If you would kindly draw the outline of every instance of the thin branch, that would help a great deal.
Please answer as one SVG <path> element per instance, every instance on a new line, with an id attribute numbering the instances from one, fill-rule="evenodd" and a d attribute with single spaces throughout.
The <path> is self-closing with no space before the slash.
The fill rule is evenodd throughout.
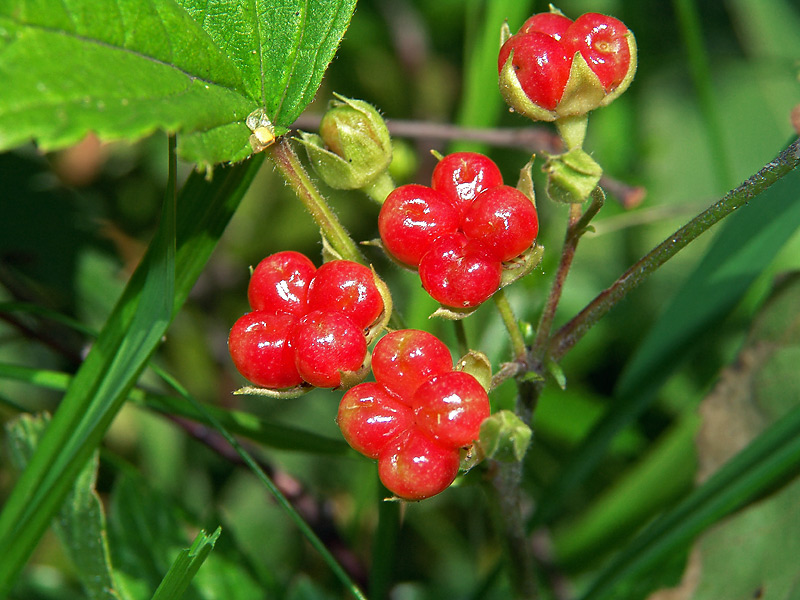
<path id="1" fill-rule="evenodd" d="M 304 205 L 320 228 L 322 234 L 331 246 L 342 258 L 356 262 L 366 263 L 366 259 L 307 174 L 292 146 L 291 139 L 287 136 L 282 136 L 276 143 L 266 149 L 267 155 Z"/>
<path id="2" fill-rule="evenodd" d="M 625 296 L 668 260 L 718 222 L 766 190 L 773 184 L 800 165 L 800 138 L 787 147 L 781 154 L 755 174 L 684 226 L 679 229 L 631 267 L 613 284 L 601 293 L 575 317 L 561 328 L 551 339 L 548 353 L 551 360 L 558 361 L 586 334 L 591 327 Z"/>
<path id="3" fill-rule="evenodd" d="M 542 153 L 557 154 L 563 151 L 563 144 L 559 136 L 547 126 L 536 126 L 520 128 L 470 128 L 451 124 L 409 120 L 387 120 L 387 127 L 393 136 L 402 138 L 425 139 L 441 141 L 471 141 L 483 143 L 496 147 L 517 148 L 533 153 Z M 625 209 L 637 207 L 645 197 L 645 189 L 640 186 L 632 186 L 603 174 L 599 185 L 616 198 Z M 303 114 L 294 123 L 294 128 L 306 130 L 317 130 L 322 116 L 311 114 Z"/>

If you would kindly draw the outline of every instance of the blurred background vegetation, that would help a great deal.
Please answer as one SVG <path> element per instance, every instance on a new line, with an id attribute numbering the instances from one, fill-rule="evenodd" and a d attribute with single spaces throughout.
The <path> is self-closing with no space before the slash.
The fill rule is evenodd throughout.
<path id="1" fill-rule="evenodd" d="M 800 101 L 800 7 L 791 0 L 744 1 L 563 0 L 558 7 L 572 18 L 589 11 L 613 14 L 636 34 L 640 61 L 634 84 L 617 102 L 591 116 L 586 147 L 616 182 L 647 191 L 641 203 L 626 208 L 613 194 L 579 247 L 557 318 L 562 324 L 654 245 L 773 158 L 794 135 L 789 114 Z M 67 315 L 96 330 L 101 327 L 155 229 L 167 174 L 167 140 L 156 134 L 136 145 L 100 144 L 91 138 L 71 149 L 45 157 L 29 146 L 0 156 L 0 302 L 28 302 Z M 151 554 L 154 547 L 186 546 L 197 526 L 223 526 L 219 555 L 240 558 L 257 594 L 227 597 L 323 598 L 340 596 L 337 582 L 252 475 L 214 445 L 213 433 L 194 423 L 129 404 L 117 417 L 102 450 L 98 489 L 108 505 L 112 556 L 117 563 Z M 407 121 L 487 128 L 521 128 L 529 125 L 505 109 L 495 86 L 497 39 L 505 16 L 513 31 L 532 13 L 547 10 L 547 2 L 485 0 L 360 0 L 352 24 L 303 123 L 312 124 L 335 92 L 369 101 L 382 111 L 390 124 Z M 710 322 L 674 358 L 678 366 L 660 389 L 652 406 L 620 434 L 585 483 L 572 492 L 551 526 L 542 556 L 561 565 L 550 574 L 579 582 L 643 523 L 692 489 L 696 460 L 690 436 L 684 436 L 658 465 L 656 486 L 638 486 L 627 498 L 631 514 L 618 516 L 619 504 L 601 504 L 656 452 L 713 386 L 721 368 L 735 357 L 753 317 L 778 273 L 800 268 L 800 236 L 795 234 L 765 266 L 740 302 Z M 277 175 L 265 164 L 154 360 L 202 402 L 340 439 L 334 419 L 340 395 L 323 389 L 293 402 L 232 396 L 243 383 L 227 357 L 228 328 L 246 309 L 247 268 L 273 252 L 293 248 L 321 262 L 319 231 Z M 613 402 L 618 379 L 663 310 L 714 240 L 714 231 L 680 254 L 606 317 L 563 362 L 568 388 L 548 387 L 534 419 L 535 442 L 525 462 L 526 489 L 534 501 L 559 472 L 567 455 Z M 492 576 L 501 550 L 476 474 L 438 497 L 403 510 L 390 583 L 393 598 L 508 598 L 506 575 Z M 375 464 L 354 454 L 284 451 L 249 445 L 359 581 L 366 581 L 376 550 L 373 545 L 380 503 Z M 24 311 L 0 312 L 0 362 L 74 373 L 91 340 L 65 324 Z M 510 183 L 535 149 L 419 136 L 397 138 L 393 171 L 398 182 L 428 182 L 433 163 L 429 150 L 478 149 L 495 158 Z M 567 211 L 540 195 L 541 242 L 547 250 L 543 267 L 507 291 L 520 320 L 535 323 L 558 258 Z M 17 598 L 82 598 L 66 557 L 53 536 L 47 536 L 18 587 Z M 368 254 L 385 276 L 407 325 L 432 331 L 456 347 L 451 324 L 426 319 L 436 306 L 422 291 L 414 274 L 398 271 L 375 251 Z M 341 220 L 357 240 L 375 239 L 378 207 L 364 197 L 324 189 Z M 55 410 L 61 393 L 0 379 L 0 416 L 6 421 L 19 411 Z M 466 322 L 471 346 L 489 354 L 495 367 L 509 356 L 502 323 L 489 305 Z M 0 499 L 6 495 L 16 477 L 5 453 L 0 455 Z M 492 395 L 494 407 L 510 406 L 515 387 L 507 383 Z M 684 564 L 679 560 L 663 572 L 663 584 L 678 581 Z M 140 540 L 132 539 L 124 520 L 139 517 Z M 146 374 L 140 386 L 164 392 L 158 379 Z"/>

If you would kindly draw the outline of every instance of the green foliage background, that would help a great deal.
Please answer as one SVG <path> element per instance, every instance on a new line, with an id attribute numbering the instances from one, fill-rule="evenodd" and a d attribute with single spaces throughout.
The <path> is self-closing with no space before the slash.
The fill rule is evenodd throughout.
<path id="1" fill-rule="evenodd" d="M 372 598 L 500 598 L 509 597 L 507 571 L 495 569 L 502 551 L 477 472 L 438 497 L 400 510 L 382 503 L 374 465 L 347 450 L 334 423 L 339 394 L 320 390 L 292 402 L 231 396 L 243 382 L 227 358 L 226 331 L 246 307 L 247 268 L 272 252 L 293 248 L 321 261 L 318 229 L 272 169 L 240 165 L 241 190 L 254 178 L 240 203 L 224 201 L 235 187 L 217 166 L 210 193 L 188 163 L 179 164 L 180 179 L 190 181 L 177 203 L 177 258 L 166 249 L 151 261 L 171 260 L 200 276 L 167 330 L 173 306 L 161 306 L 161 323 L 167 335 L 150 362 L 180 382 L 184 396 L 147 368 L 103 439 L 96 485 L 106 510 L 109 553 L 121 597 L 150 598 L 180 550 L 189 546 L 199 530 L 223 529 L 186 598 L 328 598 L 344 596 L 342 585 L 253 473 L 234 456 L 207 447 L 208 432 L 186 394 L 204 404 L 231 432 L 248 437 L 248 449 L 310 513 L 302 513 Z M 176 2 L 165 37 L 124 40 L 125 48 L 151 52 L 179 70 L 120 51 L 113 64 L 96 62 L 88 49 L 51 33 L 60 15 L 30 11 L 38 26 L 25 33 L 28 51 L 51 57 L 32 69 L 1 55 L 0 132 L 0 209 L 0 417 L 9 422 L 19 411 L 54 410 L 93 339 L 85 330 L 100 331 L 160 223 L 168 167 L 164 129 L 177 133 L 180 155 L 203 166 L 249 153 L 243 117 L 262 103 L 280 115 L 275 125 L 288 128 L 312 96 L 298 87 L 287 105 L 272 85 L 252 86 L 254 64 L 230 50 L 247 38 L 260 53 L 283 61 L 292 31 L 230 31 L 206 27 L 208 53 L 181 54 L 181 38 L 194 36 L 202 25 L 191 19 L 202 3 Z M 548 386 L 534 417 L 534 444 L 525 460 L 525 491 L 545 510 L 552 551 L 541 574 L 549 598 L 564 576 L 577 597 L 643 525 L 688 496 L 699 462 L 693 440 L 700 426 L 698 407 L 725 367 L 734 360 L 778 273 L 800 269 L 800 182 L 795 174 L 679 255 L 606 317 L 564 360 L 568 389 Z M 628 93 L 591 117 L 586 147 L 613 178 L 648 190 L 643 204 L 629 211 L 610 200 L 581 243 L 557 317 L 562 324 L 644 253 L 709 204 L 772 159 L 793 135 L 788 112 L 799 103 L 800 11 L 790 0 L 692 2 L 566 0 L 558 5 L 570 17 L 590 10 L 616 15 L 636 33 L 639 49 L 639 72 Z M 531 13 L 547 9 L 545 2 L 458 0 L 361 0 L 308 114 L 320 114 L 334 91 L 376 104 L 390 121 L 407 119 L 483 127 L 525 127 L 522 119 L 506 112 L 494 87 L 497 30 L 505 17 L 514 30 Z M 63 544 L 46 533 L 9 597 L 25 599 L 87 598 Z M 540 196 L 541 241 L 547 250 L 544 267 L 507 291 L 520 319 L 535 322 L 557 263 L 566 211 Z M 427 151 L 472 148 L 489 152 L 511 182 L 531 151 L 417 137 L 397 140 L 396 180 L 425 182 L 434 162 Z M 456 347 L 450 324 L 426 319 L 435 307 L 412 274 L 398 271 L 375 251 L 368 255 L 385 275 L 407 326 L 428 329 Z M 683 539 L 658 568 L 613 580 L 614 598 L 642 598 L 659 586 L 679 582 L 691 541 Z M 378 208 L 365 198 L 322 188 L 356 241 L 375 238 Z M 466 323 L 471 346 L 488 353 L 496 367 L 509 353 L 502 323 L 488 305 Z M 758 375 L 792 407 L 800 404 L 796 372 L 789 369 Z M 79 70 L 84 81 L 69 98 L 37 89 L 40 78 L 56 81 L 67 68 Z M 5 448 L 0 456 L 0 501 L 5 502 L 18 477 Z M 199 255 L 212 252 L 216 217 L 202 216 L 203 206 L 214 206 L 231 220 L 204 268 Z M 67 25 L 114 38 L 103 12 Z M 89 140 L 65 150 L 89 129 L 108 139 L 136 139 L 102 146 Z M 124 105 L 119 101 L 157 85 L 166 95 Z M 0 8 L 0 53 L 13 33 L 5 6 Z M 62 119 L 57 107 L 68 101 L 85 108 L 78 121 Z M 508 407 L 515 388 L 507 383 L 491 397 L 495 408 Z M 34 130 L 45 154 L 12 132 Z M 771 529 L 757 520 L 744 535 L 767 536 Z M 185 104 L 168 101 L 170 85 L 184 91 Z M 211 91 L 199 89 L 205 68 L 214 73 Z M 313 65 L 313 58 L 300 42 L 301 64 Z M 334 15 L 320 27 L 345 27 Z M 284 69 L 256 77 L 281 79 Z"/>

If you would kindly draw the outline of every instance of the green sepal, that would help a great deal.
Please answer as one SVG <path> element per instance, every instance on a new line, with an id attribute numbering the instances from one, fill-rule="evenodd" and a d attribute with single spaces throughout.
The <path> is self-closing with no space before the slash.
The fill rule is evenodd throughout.
<path id="1" fill-rule="evenodd" d="M 345 391 L 363 382 L 369 373 L 371 368 L 371 354 L 368 352 L 362 365 L 357 371 L 346 371 L 340 370 L 340 385 L 333 389 Z"/>
<path id="2" fill-rule="evenodd" d="M 295 387 L 277 390 L 255 386 L 245 386 L 238 389 L 233 392 L 234 395 L 241 395 L 267 397 L 275 399 L 292 399 L 297 398 L 311 391 L 314 387 L 307 384 L 302 384 Z"/>
<path id="3" fill-rule="evenodd" d="M 544 247 L 535 243 L 519 256 L 509 261 L 502 263 L 501 282 L 499 287 L 504 287 L 516 281 L 532 272 L 542 261 L 544 252 Z"/>
<path id="4" fill-rule="evenodd" d="M 546 192 L 553 201 L 565 203 L 583 203 L 597 186 L 602 174 L 602 168 L 590 155 L 580 148 L 575 148 L 565 153 L 554 156 L 550 156 L 543 167 L 543 171 L 547 173 Z"/>
<path id="5" fill-rule="evenodd" d="M 562 390 L 566 389 L 567 383 L 566 376 L 563 370 L 559 364 L 552 360 L 548 360 L 546 364 L 546 368 L 557 384 Z"/>
<path id="6" fill-rule="evenodd" d="M 500 71 L 499 76 L 499 86 L 501 94 L 506 102 L 513 111 L 523 115 L 535 121 L 555 121 L 558 117 L 558 113 L 543 108 L 532 102 L 523 89 L 518 79 L 512 62 L 514 53 L 512 50 Z"/>
<path id="7" fill-rule="evenodd" d="M 440 305 L 440 307 L 433 312 L 428 318 L 441 318 L 447 320 L 453 320 L 451 321 L 461 320 L 473 314 L 479 307 L 479 306 L 461 309 Z"/>
<path id="8" fill-rule="evenodd" d="M 382 300 L 384 309 L 374 323 L 369 326 L 365 332 L 365 337 L 368 345 L 372 343 L 386 328 L 391 318 L 393 307 L 393 300 L 389 289 L 385 282 L 378 276 L 374 268 L 375 267 L 371 267 L 374 281 L 376 287 Z"/>
<path id="9" fill-rule="evenodd" d="M 532 173 L 532 168 L 535 158 L 535 153 L 526 164 L 520 169 L 520 173 L 516 188 L 516 189 L 524 194 L 536 208 L 534 184 Z"/>
<path id="10" fill-rule="evenodd" d="M 491 362 L 485 354 L 474 350 L 471 350 L 459 359 L 454 366 L 454 370 L 464 372 L 473 376 L 482 386 L 488 394 L 491 387 L 492 377 L 492 369 Z"/>
<path id="11" fill-rule="evenodd" d="M 480 429 L 480 437 L 477 445 L 483 458 L 489 458 L 504 462 L 517 462 L 523 459 L 532 439 L 532 429 L 514 413 L 508 410 L 501 410 L 494 414 L 483 422 Z"/>

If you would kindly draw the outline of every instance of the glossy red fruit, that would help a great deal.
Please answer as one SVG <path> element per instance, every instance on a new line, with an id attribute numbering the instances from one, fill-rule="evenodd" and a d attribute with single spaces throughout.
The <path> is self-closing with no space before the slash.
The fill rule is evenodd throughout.
<path id="1" fill-rule="evenodd" d="M 433 172 L 432 179 L 432 188 L 445 194 L 449 200 L 458 211 L 461 218 L 472 203 L 482 191 L 503 184 L 502 176 L 498 167 L 491 159 L 482 154 L 470 152 L 461 152 L 448 155 L 438 162 Z"/>
<path id="2" fill-rule="evenodd" d="M 446 306 L 459 309 L 477 306 L 490 297 L 499 287 L 502 268 L 501 263 L 482 241 L 469 239 L 462 232 L 439 237 L 420 262 L 419 273 L 423 288 L 436 300 Z"/>
<path id="3" fill-rule="evenodd" d="M 518 33 L 532 33 L 536 32 L 543 33 L 557 40 L 561 40 L 566 31 L 574 21 L 561 14 L 549 13 L 539 13 L 534 15 L 527 20 L 520 29 Z"/>
<path id="4" fill-rule="evenodd" d="M 498 59 L 498 70 L 501 71 L 513 50 L 512 65 L 517 78 L 525 94 L 534 104 L 547 110 L 554 110 L 561 99 L 569 76 L 573 53 L 569 53 L 561 42 L 544 33 L 535 32 L 511 36 L 501 48 Z"/>
<path id="5" fill-rule="evenodd" d="M 626 76 L 630 66 L 631 57 L 626 35 L 629 29 L 616 18 L 596 13 L 586 13 L 575 20 L 566 32 L 562 40 L 571 56 L 577 51 L 581 53 L 591 69 L 598 77 L 605 90 L 609 92 L 617 88 Z"/>
<path id="6" fill-rule="evenodd" d="M 271 255 L 263 259 L 255 268 L 250 279 L 248 287 L 248 299 L 252 310 L 265 310 L 273 312 L 283 312 L 299 316 L 306 312 L 306 294 L 309 283 L 314 275 L 316 268 L 309 258 L 300 253 L 292 251 L 283 251 Z"/>
<path id="7" fill-rule="evenodd" d="M 414 501 L 431 497 L 445 490 L 453 481 L 458 473 L 459 463 L 459 454 L 457 450 L 445 448 L 426 435 L 413 427 L 391 441 L 380 454 L 378 461 L 379 476 L 384 485 L 398 497 Z"/>
<path id="8" fill-rule="evenodd" d="M 481 193 L 465 215 L 462 227 L 465 235 L 470 238 L 479 240 L 485 243 L 500 261 L 507 261 L 518 256 L 532 245 L 538 233 L 538 219 L 537 212 L 533 204 L 521 191 L 509 186 L 497 186 Z"/>
<path id="9" fill-rule="evenodd" d="M 345 439 L 351 447 L 370 458 L 377 458 L 386 445 L 400 434 L 414 426 L 414 415 L 410 407 L 379 383 L 367 382 L 353 387 L 343 396 L 338 409 L 337 422 Z"/>
<path id="10" fill-rule="evenodd" d="M 259 386 L 274 389 L 290 388 L 300 385 L 303 381 L 295 365 L 295 358 L 290 339 L 297 317 L 284 313 L 273 313 L 265 311 L 255 311 L 244 315 L 235 322 L 230 332 L 228 342 L 230 355 L 237 369 L 247 380 Z"/>
<path id="11" fill-rule="evenodd" d="M 376 286 L 373 271 L 365 266 L 348 260 L 335 260 L 323 264 L 316 272 L 309 286 L 307 302 L 309 312 L 317 310 L 340 313 L 350 318 L 356 326 L 363 330 L 373 324 L 383 311 L 384 307 L 381 296 Z"/>
<path id="12" fill-rule="evenodd" d="M 417 267 L 422 257 L 435 239 L 444 234 L 455 232 L 459 225 L 459 216 L 444 194 L 428 187 L 416 184 L 408 184 L 397 188 L 388 195 L 379 213 L 378 226 L 382 242 L 387 251 L 398 261 L 413 267 Z"/>
<path id="13" fill-rule="evenodd" d="M 292 344 L 297 370 L 303 380 L 316 387 L 332 388 L 341 385 L 341 372 L 355 372 L 361 368 L 366 357 L 367 344 L 361 328 L 357 327 L 348 317 L 339 313 L 313 310 L 297 321 L 292 333 Z"/>
<path id="14" fill-rule="evenodd" d="M 488 394 L 474 376 L 465 372 L 452 371 L 431 377 L 417 389 L 412 401 L 416 416 L 416 422 L 419 428 L 445 447 L 458 448 L 468 446 L 479 437 L 481 423 L 491 415 Z"/>
<path id="15" fill-rule="evenodd" d="M 410 402 L 417 388 L 430 377 L 451 371 L 453 366 L 451 355 L 447 346 L 432 334 L 424 331 L 412 329 L 392 331 L 380 339 L 373 350 L 371 365 L 375 379 L 405 402 Z"/>

